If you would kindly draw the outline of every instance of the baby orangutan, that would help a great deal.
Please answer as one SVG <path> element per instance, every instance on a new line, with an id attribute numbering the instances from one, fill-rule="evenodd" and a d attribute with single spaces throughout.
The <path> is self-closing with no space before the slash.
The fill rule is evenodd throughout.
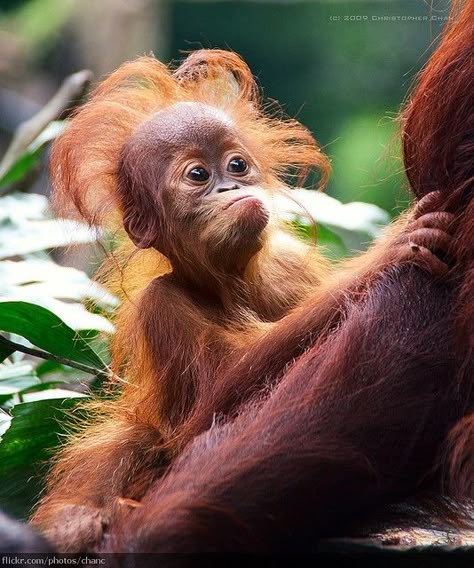
<path id="1" fill-rule="evenodd" d="M 100 406 L 102 417 L 64 448 L 49 477 L 48 490 L 31 520 L 61 552 L 99 549 L 104 529 L 118 506 L 135 506 L 193 433 L 182 436 L 182 429 L 196 404 L 206 405 L 207 396 L 222 371 L 242 356 L 295 307 L 312 297 L 321 302 L 320 335 L 328 334 L 337 323 L 338 301 L 359 282 L 377 278 L 386 267 L 407 263 L 415 264 L 437 276 L 444 275 L 448 267 L 432 251 L 448 251 L 450 214 L 436 212 L 436 193 L 428 195 L 369 252 L 333 270 L 317 249 L 293 236 L 274 210 L 272 196 L 282 189 L 290 168 L 304 178 L 311 169 L 319 169 L 323 185 L 329 174 L 329 163 L 308 131 L 295 121 L 267 117 L 261 109 L 254 80 L 247 66 L 234 54 L 213 49 L 194 52 L 174 73 L 151 57 L 125 64 L 97 87 L 89 103 L 79 110 L 53 148 L 52 167 L 56 207 L 65 215 L 72 202 L 76 212 L 90 224 L 124 229 L 129 238 L 122 247 L 123 268 L 107 280 L 122 298 L 112 350 L 114 372 L 126 380 L 119 397 Z M 238 384 L 232 385 L 231 408 L 241 403 Z M 264 388 L 265 375 L 257 378 Z"/>

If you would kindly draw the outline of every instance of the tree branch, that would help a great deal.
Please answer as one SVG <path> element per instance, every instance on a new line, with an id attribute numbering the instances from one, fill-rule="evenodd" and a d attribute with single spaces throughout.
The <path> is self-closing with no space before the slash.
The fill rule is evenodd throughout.
<path id="1" fill-rule="evenodd" d="M 101 379 L 106 379 L 109 377 L 108 373 L 99 369 L 80 363 L 71 360 L 64 357 L 58 356 L 36 348 L 30 348 L 7 339 L 4 336 L 0 335 L 0 343 L 13 350 L 44 359 L 54 361 L 82 371 L 95 376 Z"/>

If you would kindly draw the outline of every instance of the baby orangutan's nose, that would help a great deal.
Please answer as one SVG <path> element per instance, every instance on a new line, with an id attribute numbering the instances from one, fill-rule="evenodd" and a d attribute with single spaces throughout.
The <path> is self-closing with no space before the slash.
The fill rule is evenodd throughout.
<path id="1" fill-rule="evenodd" d="M 218 187 L 216 191 L 218 193 L 222 193 L 227 191 L 236 190 L 240 189 L 240 186 L 237 184 L 230 184 L 228 185 L 223 185 Z"/>

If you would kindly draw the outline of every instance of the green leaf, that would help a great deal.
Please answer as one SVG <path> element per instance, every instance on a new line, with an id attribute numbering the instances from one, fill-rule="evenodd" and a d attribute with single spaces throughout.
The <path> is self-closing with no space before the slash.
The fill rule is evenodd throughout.
<path id="1" fill-rule="evenodd" d="M 41 156 L 42 149 L 45 144 L 52 140 L 64 130 L 65 124 L 60 121 L 54 121 L 47 126 L 29 146 L 25 153 L 13 164 L 0 180 L 0 187 L 9 185 L 20 180 L 37 165 Z"/>
<path id="2" fill-rule="evenodd" d="M 75 330 L 98 330 L 111 333 L 114 329 L 110 321 L 105 317 L 119 301 L 96 282 L 91 281 L 87 274 L 74 268 L 61 266 L 49 260 L 34 258 L 23 260 L 5 260 L 0 263 L 0 299 L 7 301 L 23 301 L 40 305 L 54 313 L 65 323 Z M 87 310 L 85 306 L 80 303 L 87 300 L 96 307 L 96 313 Z M 0 241 L 2 237 L 2 230 L 0 226 Z M 2 247 L 0 243 L 0 256 Z"/>
<path id="3" fill-rule="evenodd" d="M 90 377 L 87 373 L 81 371 L 76 368 L 69 367 L 51 360 L 45 360 L 38 365 L 35 370 L 38 377 L 40 377 L 42 381 L 50 383 L 51 382 L 55 382 L 57 376 L 60 383 L 64 385 L 74 385 L 88 383 L 96 379 Z M 55 375 L 49 382 L 47 379 L 49 375 Z"/>
<path id="4" fill-rule="evenodd" d="M 29 146 L 28 150 L 32 152 L 43 146 L 47 143 L 53 140 L 61 134 L 67 127 L 67 122 L 63 121 L 51 121 L 46 127 Z"/>
<path id="5" fill-rule="evenodd" d="M 10 364 L 6 364 L 0 365 L 0 383 L 5 382 L 13 378 L 25 375 L 31 375 L 36 376 L 33 366 L 32 362 L 28 361 L 21 361 L 16 363 Z"/>
<path id="6" fill-rule="evenodd" d="M 342 238 L 321 223 L 317 223 L 317 240 L 315 237 L 315 233 L 313 225 L 304 223 L 300 220 L 295 220 L 290 223 L 301 237 L 318 245 L 329 258 L 336 259 L 347 255 L 347 249 Z"/>
<path id="7" fill-rule="evenodd" d="M 23 377 L 18 377 L 10 381 L 9 385 L 3 386 L 0 382 L 0 406 L 2 406 L 16 395 L 20 395 L 25 392 L 30 392 L 31 387 L 37 387 L 42 384 L 37 378 L 30 376 L 25 376 Z"/>
<path id="8" fill-rule="evenodd" d="M 11 410 L 12 418 L 11 425 L 4 434 L 0 444 L 0 478 L 2 482 L 0 486 L 0 509 L 18 518 L 26 519 L 35 503 L 43 486 L 44 475 L 46 470 L 45 463 L 53 454 L 66 430 L 65 419 L 77 403 L 79 398 L 68 398 L 47 400 L 18 404 Z"/>
<path id="9" fill-rule="evenodd" d="M 10 379 L 7 381 L 0 381 L 0 396 L 8 394 L 14 394 L 22 391 L 31 390 L 32 387 L 36 387 L 42 384 L 38 378 L 33 375 L 25 375 Z"/>
<path id="10" fill-rule="evenodd" d="M 40 150 L 38 149 L 33 152 L 29 152 L 20 157 L 11 167 L 0 180 L 0 187 L 6 186 L 19 181 L 38 164 L 40 156 Z"/>
<path id="11" fill-rule="evenodd" d="M 54 373 L 63 373 L 65 370 L 65 366 L 60 363 L 53 361 L 48 361 L 48 360 L 40 363 L 36 368 L 36 372 L 39 378 L 49 374 Z"/>
<path id="12" fill-rule="evenodd" d="M 318 225 L 321 223 L 332 231 L 338 234 L 344 239 L 345 234 L 361 234 L 372 239 L 379 235 L 382 227 L 390 222 L 390 217 L 388 213 L 375 205 L 361 202 L 343 203 L 332 197 L 320 192 L 298 188 L 275 195 L 275 207 L 284 218 L 291 221 L 295 220 L 305 224 L 311 225 L 310 219 L 314 219 Z"/>
<path id="13" fill-rule="evenodd" d="M 39 382 L 26 388 L 22 390 L 20 394 L 27 394 L 39 392 L 49 390 L 57 389 L 59 385 L 63 386 L 65 384 L 64 381 L 58 380 L 43 382 Z"/>
<path id="14" fill-rule="evenodd" d="M 15 192 L 0 198 L 0 226 L 4 225 L 6 221 L 18 221 L 23 222 L 26 220 L 40 220 L 46 218 L 48 210 L 48 200 L 46 196 L 33 193 L 27 193 Z"/>
<path id="15" fill-rule="evenodd" d="M 53 248 L 93 242 L 97 236 L 83 224 L 71 220 L 47 219 L 26 221 L 17 219 L 13 221 L 6 219 L 0 226 L 0 258 L 5 258 L 28 254 Z M 4 205 L 0 199 L 0 208 Z"/>
<path id="16" fill-rule="evenodd" d="M 25 362 L 20 362 L 9 365 L 0 365 L 0 405 L 4 405 L 8 401 L 15 395 L 27 391 L 31 388 L 38 387 L 41 383 L 36 374 L 31 363 Z"/>
<path id="17" fill-rule="evenodd" d="M 12 333 L 22 336 L 36 346 L 52 354 L 83 364 L 94 367 L 100 370 L 106 367 L 100 357 L 95 353 L 82 336 L 80 332 L 76 332 L 68 326 L 56 315 L 42 307 L 25 302 L 0 302 L 0 331 Z"/>
<path id="18" fill-rule="evenodd" d="M 14 353 L 14 350 L 0 343 L 0 363 L 2 362 L 12 354 Z"/>
<path id="19" fill-rule="evenodd" d="M 347 256 L 348 251 L 342 238 L 323 224 L 318 224 L 318 235 L 317 239 L 318 245 L 322 247 L 324 252 L 331 258 L 335 259 Z"/>

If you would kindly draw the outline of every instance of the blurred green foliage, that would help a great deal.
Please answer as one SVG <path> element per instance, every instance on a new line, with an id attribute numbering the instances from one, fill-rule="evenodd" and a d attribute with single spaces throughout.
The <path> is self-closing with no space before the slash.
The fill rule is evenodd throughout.
<path id="1" fill-rule="evenodd" d="M 35 61 L 47 50 L 54 47 L 54 43 L 58 38 L 61 29 L 71 12 L 72 3 L 68 0 L 0 0 L 0 16 L 2 16 L 2 26 L 7 29 L 16 30 L 16 33 L 21 35 L 27 47 L 26 54 L 29 59 Z"/>

